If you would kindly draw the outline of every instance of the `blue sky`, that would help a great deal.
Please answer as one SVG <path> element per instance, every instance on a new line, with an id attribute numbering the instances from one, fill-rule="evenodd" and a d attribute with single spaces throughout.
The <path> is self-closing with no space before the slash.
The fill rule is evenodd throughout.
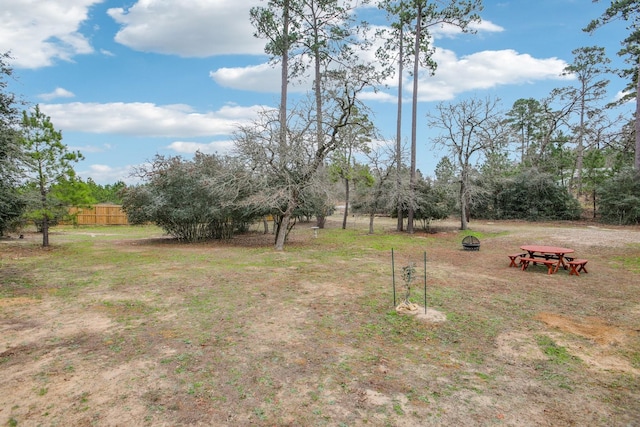
<path id="1" fill-rule="evenodd" d="M 132 171 L 158 154 L 191 157 L 196 150 L 208 153 L 226 153 L 232 145 L 232 133 L 238 124 L 247 124 L 263 106 L 277 107 L 279 92 L 279 71 L 269 66 L 263 53 L 264 41 L 254 38 L 248 16 L 250 7 L 265 3 L 259 0 L 1 0 L 0 52 L 12 51 L 15 78 L 8 88 L 50 116 L 55 127 L 63 132 L 63 142 L 71 149 L 80 150 L 86 158 L 74 167 L 81 177 L 106 185 L 121 180 L 133 184 Z M 418 168 L 429 176 L 443 153 L 433 151 L 424 115 L 440 101 L 457 102 L 467 97 L 498 97 L 506 110 L 519 98 L 545 98 L 553 88 L 574 85 L 576 81 L 560 75 L 564 67 L 573 61 L 572 49 L 587 46 L 603 46 L 615 66 L 624 66 L 616 54 L 626 33 L 623 23 L 613 23 L 589 35 L 580 30 L 593 19 L 599 17 L 610 1 L 572 0 L 485 0 L 476 34 L 469 35 L 441 30 L 434 33 L 438 68 L 435 76 L 421 75 L 419 99 Z M 384 138 L 395 139 L 396 87 L 394 78 L 389 89 L 366 98 Z M 385 15 L 374 9 L 359 11 L 373 24 L 385 26 Z M 404 136 L 410 136 L 410 91 L 405 92 Z M 616 98 L 626 83 L 611 75 L 610 99 Z M 408 76 L 404 87 L 409 91 L 412 85 Z"/>

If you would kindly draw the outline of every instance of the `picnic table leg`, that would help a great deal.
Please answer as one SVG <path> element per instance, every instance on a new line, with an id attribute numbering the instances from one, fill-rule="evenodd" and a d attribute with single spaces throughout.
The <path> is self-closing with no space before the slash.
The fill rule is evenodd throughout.
<path id="1" fill-rule="evenodd" d="M 566 263 L 564 261 L 564 256 L 563 254 L 559 254 L 558 257 L 559 257 L 559 261 L 558 265 L 556 269 L 556 271 L 558 270 L 560 265 L 562 265 L 563 269 L 567 270 L 567 267 Z"/>
<path id="2" fill-rule="evenodd" d="M 578 265 L 574 264 L 571 264 L 570 266 L 571 272 L 570 270 L 569 275 L 574 275 L 579 276 L 579 272 L 577 270 Z"/>

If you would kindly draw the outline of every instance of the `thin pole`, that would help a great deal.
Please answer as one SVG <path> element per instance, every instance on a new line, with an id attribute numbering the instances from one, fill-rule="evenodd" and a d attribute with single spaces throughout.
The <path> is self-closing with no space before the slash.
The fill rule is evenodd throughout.
<path id="1" fill-rule="evenodd" d="M 393 306 L 396 307 L 396 298 L 395 279 L 395 274 L 394 255 L 394 251 L 392 247 L 391 251 L 392 265 L 392 273 L 393 293 Z"/>
<path id="2" fill-rule="evenodd" d="M 427 297 L 426 278 L 426 250 L 424 253 L 424 302 L 425 316 L 427 313 Z"/>

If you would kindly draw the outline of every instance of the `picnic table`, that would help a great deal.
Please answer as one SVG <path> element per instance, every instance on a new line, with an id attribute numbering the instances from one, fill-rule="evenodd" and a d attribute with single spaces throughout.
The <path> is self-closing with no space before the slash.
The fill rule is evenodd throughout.
<path id="1" fill-rule="evenodd" d="M 566 258 L 565 255 L 576 252 L 572 249 L 568 248 L 542 245 L 524 245 L 519 248 L 527 252 L 528 256 L 522 257 L 520 259 L 523 271 L 528 267 L 530 263 L 534 263 L 534 265 L 538 263 L 543 264 L 548 267 L 548 275 L 557 272 L 561 265 L 563 269 L 567 269 L 567 263 L 565 263 Z"/>

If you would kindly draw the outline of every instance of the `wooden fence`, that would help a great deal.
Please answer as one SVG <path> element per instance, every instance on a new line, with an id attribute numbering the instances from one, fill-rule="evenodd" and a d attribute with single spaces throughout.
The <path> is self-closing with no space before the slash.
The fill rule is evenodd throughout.
<path id="1" fill-rule="evenodd" d="M 70 208 L 69 214 L 76 215 L 76 223 L 79 225 L 128 225 L 127 217 L 120 205 L 112 205 L 100 204 L 88 209 L 86 208 Z"/>

